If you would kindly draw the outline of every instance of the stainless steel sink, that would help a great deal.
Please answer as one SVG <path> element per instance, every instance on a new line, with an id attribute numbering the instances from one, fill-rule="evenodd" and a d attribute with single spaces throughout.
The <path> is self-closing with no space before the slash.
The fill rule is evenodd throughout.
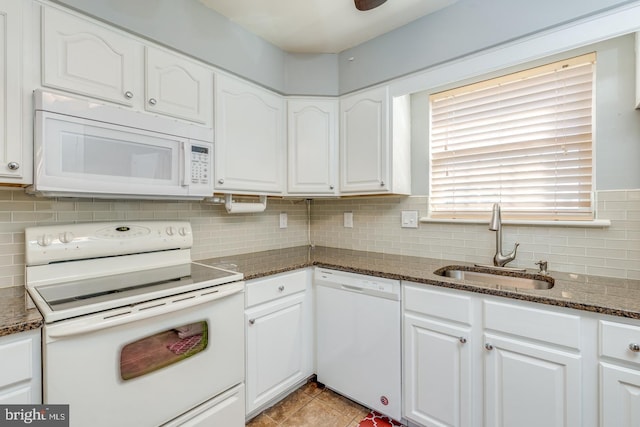
<path id="1" fill-rule="evenodd" d="M 450 266 L 441 268 L 433 273 L 441 276 L 461 280 L 467 280 L 471 282 L 478 282 L 484 284 L 517 289 L 540 290 L 544 290 L 553 288 L 555 280 L 551 277 L 521 272 L 500 270 L 492 271 L 484 268 L 472 271 L 464 270 L 456 266 Z"/>

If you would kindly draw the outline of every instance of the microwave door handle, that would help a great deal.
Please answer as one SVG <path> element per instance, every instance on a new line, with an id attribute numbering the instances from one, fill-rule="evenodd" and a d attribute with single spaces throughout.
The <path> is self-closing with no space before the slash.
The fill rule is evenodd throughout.
<path id="1" fill-rule="evenodd" d="M 187 186 L 190 184 L 191 166 L 191 144 L 187 141 L 182 141 L 181 146 L 181 155 L 182 159 L 181 172 L 181 186 Z"/>

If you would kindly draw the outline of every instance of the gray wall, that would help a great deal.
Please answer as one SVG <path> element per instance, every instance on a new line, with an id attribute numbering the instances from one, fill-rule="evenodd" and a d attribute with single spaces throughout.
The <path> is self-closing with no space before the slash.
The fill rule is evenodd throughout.
<path id="1" fill-rule="evenodd" d="M 338 62 L 338 56 L 333 54 L 287 54 L 285 58 L 285 70 L 284 93 L 291 95 L 322 95 L 335 96 L 339 95 Z"/>
<path id="2" fill-rule="evenodd" d="M 454 85 L 436 88 L 412 95 L 412 195 L 427 195 L 429 191 L 429 165 L 428 140 L 429 93 L 435 93 L 453 86 L 461 85 L 571 57 L 595 51 L 597 55 L 595 94 L 594 150 L 595 160 L 595 189 L 599 191 L 607 190 L 640 189 L 640 168 L 637 164 L 640 160 L 640 110 L 634 110 L 636 77 L 635 72 L 634 35 L 630 34 L 571 51 L 561 55 L 556 55 L 520 66 L 483 76 Z"/>
<path id="3" fill-rule="evenodd" d="M 56 2 L 115 25 L 138 35 L 175 49 L 279 92 L 284 92 L 285 64 L 285 52 L 261 38 L 247 31 L 195 0 L 54 0 Z"/>
<path id="4" fill-rule="evenodd" d="M 461 0 L 447 8 L 337 55 L 325 54 L 288 54 L 209 9 L 196 0 L 55 0 L 64 4 L 186 53 L 284 94 L 303 95 L 338 95 L 406 74 L 573 20 L 638 0 L 538 0 L 534 2 L 521 0 Z M 638 111 L 634 110 L 634 58 L 632 37 L 626 37 L 620 46 L 600 47 L 598 68 L 596 146 L 596 182 L 598 190 L 640 188 L 640 169 L 637 165 L 640 155 L 640 119 Z M 424 129 L 427 124 L 414 121 L 412 165 L 414 172 L 414 194 L 426 194 L 425 167 L 427 161 Z"/>
<path id="5" fill-rule="evenodd" d="M 360 88 L 426 68 L 559 25 L 634 1 L 626 0 L 537 0 L 533 1 L 517 0 L 460 0 L 451 6 L 419 19 L 398 29 L 340 53 L 339 60 L 340 94 L 344 94 Z"/>
<path id="6" fill-rule="evenodd" d="M 334 95 L 346 93 L 441 63 L 462 56 L 617 6 L 638 1 L 626 0 L 460 0 L 449 7 L 415 21 L 403 27 L 336 55 L 317 55 L 289 54 L 238 26 L 195 0 L 53 0 L 183 52 L 284 94 L 312 95 Z"/>

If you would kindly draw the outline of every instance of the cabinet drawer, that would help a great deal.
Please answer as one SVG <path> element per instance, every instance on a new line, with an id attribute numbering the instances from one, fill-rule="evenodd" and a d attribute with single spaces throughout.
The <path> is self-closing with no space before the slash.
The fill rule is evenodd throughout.
<path id="1" fill-rule="evenodd" d="M 608 357 L 632 363 L 640 364 L 640 351 L 634 351 L 633 346 L 640 346 L 640 327 L 632 325 L 625 324 L 606 321 L 600 321 L 600 356 Z"/>
<path id="2" fill-rule="evenodd" d="M 295 271 L 297 272 L 283 274 L 263 279 L 247 282 L 246 293 L 247 302 L 246 306 L 249 307 L 298 292 L 306 290 L 307 275 L 307 271 Z"/>
<path id="3" fill-rule="evenodd" d="M 8 342 L 4 344 L 0 344 L 0 360 L 2 360 L 2 365 L 0 368 L 0 387 L 6 386 L 31 379 L 32 375 L 32 339 L 25 339 L 23 340 Z"/>
<path id="4" fill-rule="evenodd" d="M 455 295 L 451 293 L 430 288 L 423 285 L 411 285 L 409 284 L 404 287 L 404 309 L 406 310 L 467 324 L 471 324 L 471 297 L 463 295 Z"/>
<path id="5" fill-rule="evenodd" d="M 581 337 L 580 316 L 573 315 L 535 308 L 512 304 L 508 304 L 492 301 L 484 301 L 484 314 L 485 328 L 528 338 L 575 349 L 580 349 Z"/>

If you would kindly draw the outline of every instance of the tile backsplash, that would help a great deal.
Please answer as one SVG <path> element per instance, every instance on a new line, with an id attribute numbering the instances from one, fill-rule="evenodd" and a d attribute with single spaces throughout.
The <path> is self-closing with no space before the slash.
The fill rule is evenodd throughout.
<path id="1" fill-rule="evenodd" d="M 157 201 L 44 198 L 33 197 L 20 190 L 0 190 L 0 287 L 20 286 L 24 285 L 24 231 L 26 227 L 59 223 L 91 222 L 129 220 L 186 220 L 191 222 L 194 236 L 192 259 L 199 259 L 296 246 L 308 244 L 308 222 L 307 205 L 304 200 L 291 200 L 269 199 L 266 212 L 251 214 L 227 214 L 224 206 L 188 201 Z M 286 212 L 288 217 L 287 228 L 280 229 L 279 217 L 281 212 Z"/>
<path id="2" fill-rule="evenodd" d="M 350 249 L 487 264 L 492 263 L 495 246 L 495 233 L 487 229 L 491 213 L 487 213 L 487 224 L 421 223 L 418 229 L 401 228 L 401 210 L 416 210 L 421 217 L 427 215 L 427 197 L 401 197 L 389 196 L 330 200 L 313 200 L 311 211 L 311 240 L 313 244 Z M 611 220 L 611 227 L 598 228 L 527 226 L 505 225 L 503 229 L 503 252 L 510 252 L 516 241 L 520 243 L 517 259 L 508 266 L 528 268 L 538 268 L 534 263 L 539 260 L 548 260 L 549 270 L 621 278 L 640 279 L 640 190 L 603 191 L 597 194 L 597 218 Z M 353 228 L 344 228 L 343 221 L 343 212 L 353 212 Z"/>
<path id="3" fill-rule="evenodd" d="M 427 198 L 390 196 L 341 199 L 316 199 L 311 201 L 310 234 L 306 200 L 269 199 L 265 213 L 228 215 L 223 206 L 198 202 L 36 198 L 19 190 L 0 190 L 0 287 L 20 286 L 24 285 L 24 231 L 26 227 L 59 223 L 129 220 L 189 220 L 194 232 L 193 259 L 199 259 L 304 245 L 311 243 L 324 246 L 479 263 L 490 263 L 495 249 L 495 234 L 484 224 L 421 223 L 418 229 L 400 228 L 401 210 L 416 210 L 420 216 L 426 216 Z M 517 240 L 520 244 L 517 258 L 510 266 L 534 268 L 537 260 L 543 259 L 549 261 L 549 270 L 621 278 L 640 279 L 640 190 L 598 192 L 598 218 L 611 220 L 611 227 L 601 228 L 518 226 L 506 225 L 503 229 L 504 249 L 509 251 Z M 353 228 L 345 228 L 343 224 L 343 212 L 353 212 Z M 279 215 L 282 211 L 288 213 L 288 228 L 279 229 Z"/>

